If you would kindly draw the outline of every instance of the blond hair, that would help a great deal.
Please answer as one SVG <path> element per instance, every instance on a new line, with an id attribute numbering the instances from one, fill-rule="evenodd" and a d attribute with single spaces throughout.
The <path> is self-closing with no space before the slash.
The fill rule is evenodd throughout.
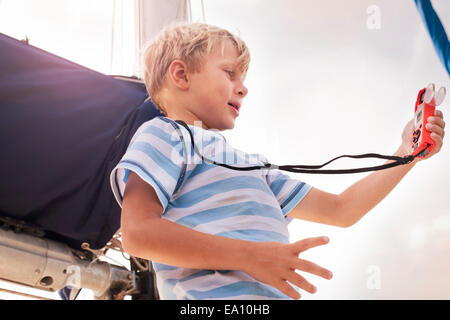
<path id="1" fill-rule="evenodd" d="M 175 23 L 164 28 L 159 34 L 150 44 L 145 51 L 144 56 L 144 78 L 147 90 L 153 101 L 162 112 L 167 113 L 159 100 L 158 94 L 163 85 L 166 74 L 171 63 L 175 60 L 179 59 L 186 63 L 189 72 L 201 72 L 202 60 L 216 45 L 220 44 L 223 53 L 226 40 L 232 41 L 238 52 L 238 59 L 237 63 L 240 71 L 244 74 L 248 71 L 250 59 L 249 51 L 245 43 L 237 36 L 224 29 L 211 25 L 199 23 Z"/>

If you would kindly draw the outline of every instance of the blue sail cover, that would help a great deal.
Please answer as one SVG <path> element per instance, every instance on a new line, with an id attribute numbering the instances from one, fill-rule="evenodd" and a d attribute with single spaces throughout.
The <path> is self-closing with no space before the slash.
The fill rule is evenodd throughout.
<path id="1" fill-rule="evenodd" d="M 14 218 L 42 228 L 47 231 L 47 236 L 66 243 L 72 247 L 79 248 L 82 242 L 88 242 L 93 249 L 102 248 L 120 227 L 120 209 L 114 198 L 109 185 L 109 175 L 124 153 L 133 134 L 141 124 L 161 114 L 147 98 L 144 84 L 113 78 L 86 68 L 0 33 L 0 216 Z"/>

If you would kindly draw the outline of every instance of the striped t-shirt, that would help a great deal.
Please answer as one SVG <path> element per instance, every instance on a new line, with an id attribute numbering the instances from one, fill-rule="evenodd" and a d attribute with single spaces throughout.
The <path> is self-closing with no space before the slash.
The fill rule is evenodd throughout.
<path id="1" fill-rule="evenodd" d="M 289 243 L 286 214 L 303 199 L 311 187 L 276 170 L 266 169 L 243 171 L 229 169 L 203 161 L 194 151 L 188 130 L 171 119 L 164 117 L 157 117 L 141 125 L 134 135 L 125 154 L 111 174 L 111 186 L 118 203 L 122 207 L 122 198 L 130 169 L 153 187 L 164 209 L 161 217 L 198 231 L 219 236 L 252 241 L 274 241 Z M 288 297 L 276 289 L 254 279 L 242 271 L 226 270 L 202 270 L 179 267 L 153 262 L 159 293 L 161 299 L 288 299 Z M 198 126 L 189 125 L 193 135 L 196 147 L 205 158 L 218 162 L 236 166 L 262 165 L 267 159 L 259 154 L 248 154 L 230 146 L 222 134 L 217 131 L 204 129 Z"/>

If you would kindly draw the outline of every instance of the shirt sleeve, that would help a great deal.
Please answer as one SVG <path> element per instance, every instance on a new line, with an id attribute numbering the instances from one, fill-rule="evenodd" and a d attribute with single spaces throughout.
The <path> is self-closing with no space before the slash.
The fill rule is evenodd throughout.
<path id="1" fill-rule="evenodd" d="M 118 164 L 112 171 L 110 177 L 110 181 L 113 193 L 118 203 L 122 208 L 123 195 L 130 170 L 135 173 L 143 180 L 153 187 L 162 206 L 165 211 L 172 196 L 182 182 L 186 167 L 184 159 L 185 147 L 179 132 L 178 127 L 169 121 L 156 118 L 141 125 L 131 140 L 126 152 Z"/>
<path id="2" fill-rule="evenodd" d="M 284 216 L 286 217 L 289 212 L 302 200 L 311 189 L 312 187 L 306 183 L 299 180 L 291 177 L 283 173 L 279 170 L 270 170 L 266 176 L 268 185 L 279 203 Z"/>

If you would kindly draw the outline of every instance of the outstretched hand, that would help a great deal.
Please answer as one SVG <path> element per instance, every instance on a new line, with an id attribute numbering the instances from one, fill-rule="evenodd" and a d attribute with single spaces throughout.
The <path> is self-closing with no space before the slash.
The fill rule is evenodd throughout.
<path id="1" fill-rule="evenodd" d="M 256 242 L 252 257 L 249 257 L 248 264 L 244 271 L 257 280 L 263 282 L 276 288 L 288 296 L 294 299 L 298 299 L 302 296 L 288 283 L 290 283 L 310 293 L 315 293 L 317 289 L 302 276 L 294 271 L 298 270 L 306 272 L 328 279 L 332 279 L 332 273 L 328 270 L 317 265 L 309 261 L 298 258 L 301 253 L 311 248 L 329 243 L 328 237 L 316 237 L 301 240 L 291 244 L 286 244 L 275 242 Z"/>

